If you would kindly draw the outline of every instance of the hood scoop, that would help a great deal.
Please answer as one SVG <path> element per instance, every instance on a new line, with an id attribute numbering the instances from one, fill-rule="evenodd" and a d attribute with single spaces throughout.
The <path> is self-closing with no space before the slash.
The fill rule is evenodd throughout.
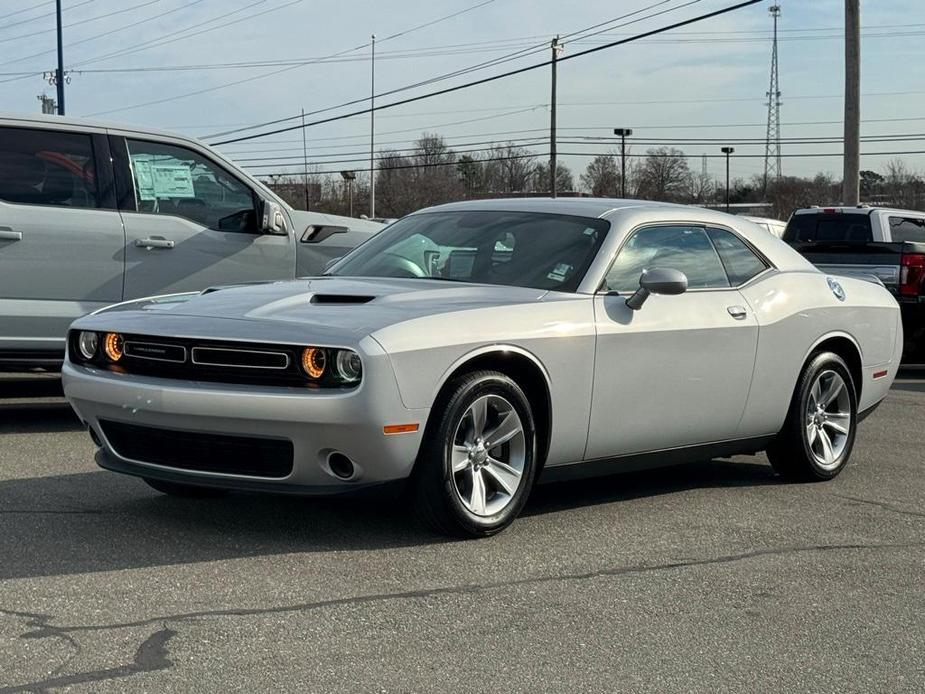
<path id="1" fill-rule="evenodd" d="M 331 305 L 336 305 L 340 304 L 347 305 L 353 305 L 369 303 L 375 299 L 375 296 L 365 295 L 333 294 L 326 294 L 316 293 L 310 298 L 310 303 L 314 304 Z"/>

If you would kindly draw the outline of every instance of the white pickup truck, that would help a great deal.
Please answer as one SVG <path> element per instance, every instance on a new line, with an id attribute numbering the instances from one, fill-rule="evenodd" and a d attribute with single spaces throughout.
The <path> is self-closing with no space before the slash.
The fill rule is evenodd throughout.
<path id="1" fill-rule="evenodd" d="M 343 254 L 385 227 L 376 222 L 294 210 L 267 187 L 205 144 L 183 136 L 61 117 L 0 114 L 0 371 L 56 365 L 63 357 L 67 327 L 75 318 L 109 304 L 152 295 L 201 290 L 216 285 L 320 275 L 326 262 Z"/>

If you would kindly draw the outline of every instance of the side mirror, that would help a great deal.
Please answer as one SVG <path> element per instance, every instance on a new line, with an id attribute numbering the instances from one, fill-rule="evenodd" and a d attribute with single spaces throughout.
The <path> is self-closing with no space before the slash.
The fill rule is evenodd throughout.
<path id="1" fill-rule="evenodd" d="M 626 302 L 627 307 L 634 311 L 641 309 L 643 305 L 651 294 L 672 295 L 678 295 L 686 292 L 688 285 L 687 277 L 683 272 L 668 268 L 653 268 L 643 272 L 640 278 L 640 287 Z"/>
<path id="2" fill-rule="evenodd" d="M 263 200 L 260 205 L 260 228 L 261 232 L 270 234 L 285 235 L 287 232 L 285 217 L 281 207 L 278 203 L 267 200 Z"/>

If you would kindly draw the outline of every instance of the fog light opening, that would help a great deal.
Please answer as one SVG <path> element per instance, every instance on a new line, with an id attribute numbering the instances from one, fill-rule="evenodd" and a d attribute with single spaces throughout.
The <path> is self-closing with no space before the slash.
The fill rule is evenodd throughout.
<path id="1" fill-rule="evenodd" d="M 355 474 L 355 467 L 352 461 L 344 454 L 336 452 L 329 454 L 327 460 L 328 466 L 332 473 L 339 478 L 344 480 L 348 480 L 353 478 Z"/>

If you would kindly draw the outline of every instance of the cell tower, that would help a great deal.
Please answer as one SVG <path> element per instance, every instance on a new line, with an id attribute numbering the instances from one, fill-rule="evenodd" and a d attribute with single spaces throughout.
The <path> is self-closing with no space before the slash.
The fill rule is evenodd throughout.
<path id="1" fill-rule="evenodd" d="M 780 138 L 780 121 L 781 93 L 779 85 L 778 60 L 778 19 L 782 11 L 777 3 L 768 8 L 773 20 L 773 38 L 771 60 L 770 85 L 767 94 L 768 100 L 767 104 L 768 108 L 765 161 L 764 166 L 764 190 L 766 193 L 769 180 L 776 179 L 782 175 Z"/>

